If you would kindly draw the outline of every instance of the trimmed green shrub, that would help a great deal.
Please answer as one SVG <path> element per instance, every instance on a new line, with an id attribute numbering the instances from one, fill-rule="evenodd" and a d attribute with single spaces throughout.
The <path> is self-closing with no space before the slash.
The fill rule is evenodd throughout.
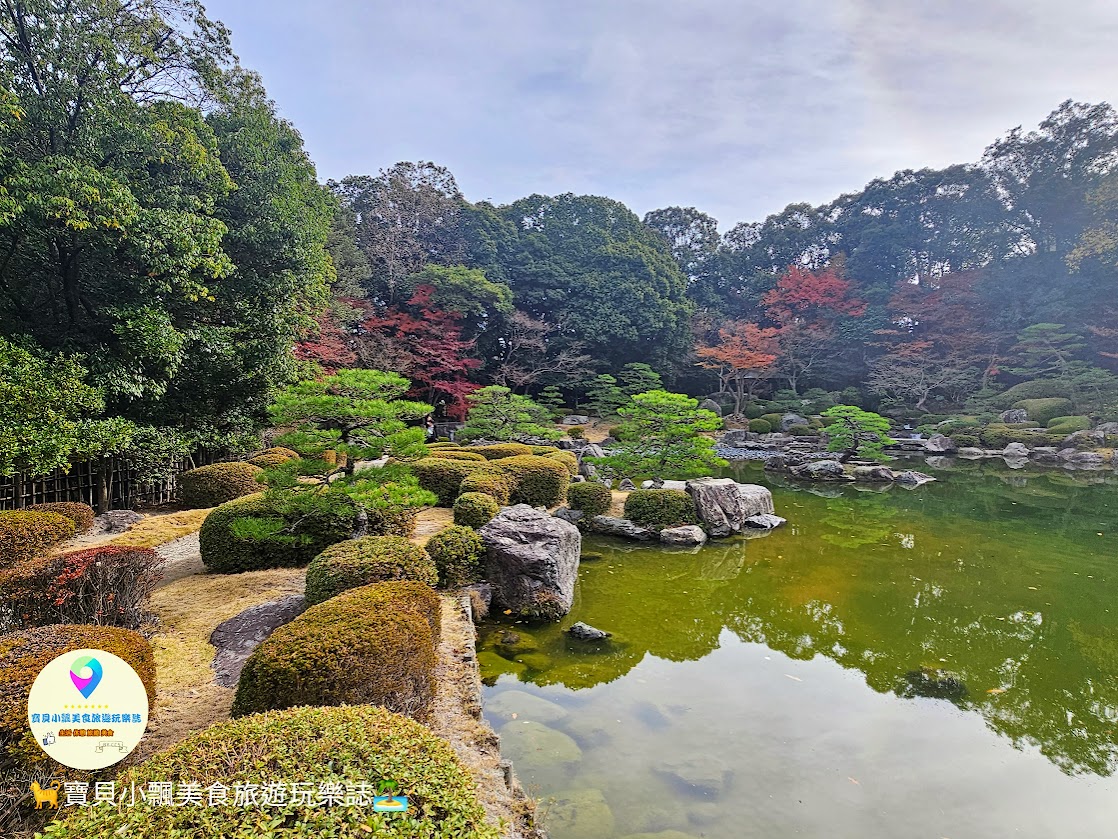
<path id="1" fill-rule="evenodd" d="M 137 632 L 121 628 L 86 625 L 54 625 L 0 635 L 0 774 L 35 766 L 47 768 L 55 765 L 37 745 L 27 724 L 27 703 L 31 685 L 43 667 L 56 657 L 67 652 L 86 648 L 100 649 L 118 656 L 127 662 L 136 670 L 146 688 L 150 705 L 154 707 L 156 691 L 156 678 L 154 657 L 148 641 Z"/>
<path id="2" fill-rule="evenodd" d="M 501 507 L 509 504 L 512 487 L 512 481 L 508 474 L 493 466 L 480 468 L 472 472 L 463 479 L 460 485 L 461 494 L 470 492 L 489 494 Z"/>
<path id="3" fill-rule="evenodd" d="M 233 717 L 269 710 L 305 705 L 374 704 L 417 718 L 426 717 L 435 693 L 435 645 L 438 638 L 440 600 L 426 583 L 402 581 L 378 583 L 353 589 L 314 606 L 274 632 L 253 651 L 242 671 L 232 707 Z"/>
<path id="4" fill-rule="evenodd" d="M 464 478 L 478 468 L 480 464 L 473 461 L 429 457 L 413 462 L 411 468 L 418 480 L 420 487 L 434 493 L 438 498 L 438 506 L 450 507 L 461 492 L 461 485 Z"/>
<path id="5" fill-rule="evenodd" d="M 607 432 L 608 436 L 618 441 L 623 441 L 624 430 L 623 430 L 622 426 L 614 426 L 608 428 Z"/>
<path id="6" fill-rule="evenodd" d="M 1071 434 L 1077 431 L 1088 430 L 1093 426 L 1090 418 L 1086 416 L 1062 416 L 1051 419 L 1047 424 L 1048 429 L 1053 433 Z"/>
<path id="7" fill-rule="evenodd" d="M 24 509 L 30 512 L 55 513 L 70 519 L 75 525 L 75 535 L 85 533 L 93 527 L 95 516 L 95 510 L 87 504 L 76 502 L 56 502 L 30 505 Z"/>
<path id="8" fill-rule="evenodd" d="M 783 414 L 779 413 L 766 413 L 759 418 L 769 423 L 771 430 L 778 431 L 781 429 L 781 425 Z"/>
<path id="9" fill-rule="evenodd" d="M 1053 434 L 1005 425 L 993 424 L 982 429 L 978 436 L 984 446 L 991 449 L 1002 449 L 1011 442 L 1018 442 L 1030 447 L 1051 446 L 1058 446 L 1063 439 L 1061 435 Z"/>
<path id="10" fill-rule="evenodd" d="M 470 451 L 476 452 L 483 455 L 486 459 L 493 460 L 532 454 L 532 447 L 528 445 L 514 442 L 508 442 L 482 446 L 471 447 Z"/>
<path id="11" fill-rule="evenodd" d="M 201 558 L 208 569 L 220 573 L 235 573 L 268 568 L 306 565 L 330 545 L 349 539 L 355 530 L 357 515 L 356 507 L 351 505 L 345 515 L 326 511 L 301 517 L 297 522 L 291 523 L 290 542 L 263 541 L 238 532 L 237 520 L 250 517 L 275 520 L 280 519 L 266 501 L 263 492 L 220 505 L 207 516 L 199 531 Z"/>
<path id="12" fill-rule="evenodd" d="M 161 560 L 153 549 L 109 545 L 61 554 L 32 557 L 0 572 L 0 623 L 20 628 L 58 624 L 90 624 L 138 629 L 144 618 L 143 605 L 163 573 L 156 570 Z"/>
<path id="13" fill-rule="evenodd" d="M 1052 379 L 1039 379 L 1020 383 L 991 398 L 989 402 L 1000 410 L 1016 407 L 1015 403 L 1022 400 L 1052 398 L 1069 398 L 1073 395 L 1071 388 L 1067 383 Z"/>
<path id="14" fill-rule="evenodd" d="M 438 570 L 439 584 L 444 587 L 452 588 L 468 584 L 478 578 L 482 561 L 485 555 L 485 548 L 480 536 L 470 527 L 455 525 L 433 535 L 427 543 L 426 548 Z"/>
<path id="15" fill-rule="evenodd" d="M 434 586 L 439 581 L 436 568 L 427 551 L 400 536 L 367 536 L 354 540 L 347 540 L 328 547 L 309 563 L 306 575 L 306 601 L 309 606 L 321 603 L 345 591 L 373 583 L 400 580 L 411 580 Z"/>
<path id="16" fill-rule="evenodd" d="M 72 519 L 57 513 L 24 511 L 0 511 L 0 567 L 17 563 L 45 551 L 52 546 L 74 535 L 75 525 Z"/>
<path id="17" fill-rule="evenodd" d="M 555 460 L 563 464 L 567 469 L 571 476 L 579 474 L 579 463 L 578 458 L 573 452 L 562 450 L 559 450 L 542 456 Z"/>
<path id="18" fill-rule="evenodd" d="M 767 420 L 758 418 L 756 419 L 750 419 L 748 427 L 750 432 L 761 434 L 766 434 L 772 432 L 772 426 Z"/>
<path id="19" fill-rule="evenodd" d="M 513 483 L 510 499 L 511 504 L 525 503 L 534 506 L 551 507 L 564 502 L 571 475 L 563 464 L 550 458 L 526 455 L 500 459 L 493 464 L 509 475 Z"/>
<path id="20" fill-rule="evenodd" d="M 581 426 L 572 426 L 566 429 L 566 434 L 572 439 L 582 439 L 585 435 L 585 429 Z"/>
<path id="21" fill-rule="evenodd" d="M 532 455 L 545 456 L 558 452 L 565 451 L 553 446 L 530 446 Z"/>
<path id="22" fill-rule="evenodd" d="M 272 468 L 281 465 L 290 461 L 300 459 L 300 455 L 292 449 L 278 446 L 267 449 L 246 459 L 249 464 L 257 466 L 263 469 Z"/>
<path id="23" fill-rule="evenodd" d="M 262 488 L 257 478 L 264 471 L 258 466 L 241 462 L 211 464 L 188 471 L 178 476 L 177 481 L 180 501 L 184 506 L 192 508 L 211 508 L 235 499 L 259 492 Z"/>
<path id="24" fill-rule="evenodd" d="M 461 449 L 437 449 L 429 452 L 428 457 L 463 461 L 484 462 L 488 459 L 479 454 Z"/>
<path id="25" fill-rule="evenodd" d="M 609 488 L 597 482 L 583 482 L 569 485 L 567 494 L 569 507 L 574 510 L 581 510 L 587 518 L 607 514 L 612 504 L 612 495 Z"/>
<path id="26" fill-rule="evenodd" d="M 475 492 L 466 492 L 459 496 L 453 506 L 454 524 L 475 528 L 481 527 L 497 515 L 500 506 L 494 498 L 488 494 Z"/>
<path id="27" fill-rule="evenodd" d="M 1012 407 L 1024 409 L 1027 413 L 1030 421 L 1038 423 L 1043 426 L 1056 417 L 1069 414 L 1073 406 L 1069 399 L 1054 397 L 1052 398 L 1026 399 L 1017 401 Z"/>
<path id="28" fill-rule="evenodd" d="M 298 781 L 308 784 L 314 802 L 321 785 L 338 785 L 371 797 L 379 780 L 395 781 L 398 794 L 409 796 L 409 810 L 404 813 L 374 813 L 369 806 L 310 806 L 290 795 L 285 803 L 264 808 L 235 806 L 110 806 L 65 808 L 60 818 L 45 830 L 50 839 L 125 836 L 140 839 L 168 837 L 218 837 L 281 836 L 285 839 L 316 839 L 320 837 L 367 837 L 371 839 L 498 839 L 498 829 L 488 824 L 470 773 L 463 767 L 451 746 L 423 725 L 378 707 L 364 706 L 328 708 L 298 708 L 219 723 L 125 771 L 117 780 L 118 788 L 145 788 L 152 782 L 171 782 L 177 790 L 183 783 L 198 783 L 203 791 L 217 782 L 232 789 L 235 785 Z"/>
<path id="29" fill-rule="evenodd" d="M 787 431 L 787 433 L 793 436 L 811 436 L 815 434 L 815 430 L 811 426 L 805 425 L 793 425 Z"/>
<path id="30" fill-rule="evenodd" d="M 957 447 L 980 447 L 981 441 L 977 435 L 966 433 L 958 433 L 952 435 L 952 439 Z"/>
<path id="31" fill-rule="evenodd" d="M 693 524 L 697 521 L 694 501 L 688 493 L 680 490 L 651 489 L 631 491 L 624 506 L 624 517 L 641 526 L 657 530 L 667 528 Z"/>
<path id="32" fill-rule="evenodd" d="M 744 416 L 748 419 L 752 420 L 759 419 L 765 414 L 765 409 L 758 405 L 747 405 L 743 411 Z"/>

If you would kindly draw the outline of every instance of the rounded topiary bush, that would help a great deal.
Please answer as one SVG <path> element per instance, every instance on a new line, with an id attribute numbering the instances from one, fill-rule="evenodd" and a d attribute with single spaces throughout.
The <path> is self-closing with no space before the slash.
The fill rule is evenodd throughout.
<path id="1" fill-rule="evenodd" d="M 755 419 L 759 419 L 765 414 L 765 409 L 757 405 L 748 405 L 743 412 L 745 417 L 752 420 Z"/>
<path id="2" fill-rule="evenodd" d="M 562 450 L 558 450 L 552 453 L 549 453 L 543 456 L 557 461 L 563 464 L 567 469 L 571 476 L 579 474 L 579 462 L 578 458 L 573 452 Z"/>
<path id="3" fill-rule="evenodd" d="M 956 446 L 961 448 L 966 447 L 978 447 L 982 444 L 977 435 L 966 433 L 958 433 L 952 435 L 952 439 Z"/>
<path id="4" fill-rule="evenodd" d="M 1083 430 L 1089 430 L 1092 426 L 1091 419 L 1087 416 L 1060 416 L 1052 419 L 1047 423 L 1047 427 L 1050 433 L 1069 434 Z"/>
<path id="5" fill-rule="evenodd" d="M 87 532 L 93 527 L 95 516 L 95 511 L 90 505 L 78 502 L 57 502 L 31 505 L 24 509 L 30 512 L 56 513 L 70 519 L 75 525 L 75 534 L 81 534 Z"/>
<path id="6" fill-rule="evenodd" d="M 22 511 L 0 511 L 0 567 L 23 561 L 74 535 L 76 527 L 72 518 L 53 512 Z"/>
<path id="7" fill-rule="evenodd" d="M 528 445 L 514 442 L 496 444 L 472 447 L 470 450 L 481 454 L 486 458 L 490 460 L 502 459 L 512 457 L 532 454 L 532 447 Z"/>
<path id="8" fill-rule="evenodd" d="M 428 458 L 440 458 L 452 460 L 482 462 L 488 460 L 481 454 L 460 449 L 436 449 L 429 452 Z"/>
<path id="9" fill-rule="evenodd" d="M 154 708 L 156 683 L 155 664 L 152 650 L 146 639 L 137 632 L 127 629 L 88 625 L 54 625 L 0 635 L 0 776 L 12 770 L 36 765 L 48 767 L 53 763 L 34 741 L 27 723 L 27 700 L 33 682 L 42 668 L 56 657 L 70 651 L 88 648 L 105 650 L 118 656 L 130 664 L 138 673 L 147 691 L 149 702 Z"/>
<path id="10" fill-rule="evenodd" d="M 440 586 L 455 587 L 465 585 L 478 578 L 482 561 L 485 555 L 484 543 L 476 531 L 469 527 L 457 525 L 448 528 L 432 536 L 428 542 L 426 548 L 438 570 Z"/>
<path id="11" fill-rule="evenodd" d="M 651 489 L 632 491 L 626 499 L 624 507 L 624 516 L 639 525 L 654 529 L 660 529 L 693 524 L 697 522 L 694 502 L 689 494 L 680 490 Z"/>
<path id="12" fill-rule="evenodd" d="M 587 518 L 607 514 L 612 504 L 612 494 L 609 488 L 597 482 L 584 482 L 570 485 L 567 490 L 568 506 L 572 509 L 582 511 Z"/>
<path id="13" fill-rule="evenodd" d="M 435 694 L 435 645 L 438 637 L 440 600 L 431 588 L 423 583 L 405 581 L 378 583 L 350 590 L 312 607 L 265 639 L 247 660 L 241 674 L 232 708 L 233 716 L 304 705 L 376 704 L 410 716 L 425 717 Z"/>
<path id="14" fill-rule="evenodd" d="M 782 419 L 783 415 L 779 413 L 766 413 L 759 418 L 767 422 L 770 424 L 770 430 L 777 431 L 781 429 Z"/>
<path id="15" fill-rule="evenodd" d="M 212 464 L 188 471 L 178 476 L 177 481 L 180 500 L 184 506 L 192 508 L 210 508 L 244 496 L 259 492 L 262 488 L 257 478 L 264 471 L 258 466 L 242 462 Z"/>
<path id="16" fill-rule="evenodd" d="M 1013 408 L 1024 409 L 1027 413 L 1030 421 L 1045 425 L 1054 418 L 1070 414 L 1073 406 L 1069 399 L 1058 397 L 1023 399 L 1013 404 Z"/>
<path id="17" fill-rule="evenodd" d="M 247 463 L 257 466 L 263 469 L 273 468 L 284 464 L 292 460 L 300 459 L 300 455 L 292 449 L 277 446 L 269 448 L 253 456 L 246 459 Z"/>
<path id="18" fill-rule="evenodd" d="M 340 542 L 329 547 L 312 560 L 307 569 L 306 582 L 306 601 L 309 606 L 321 603 L 347 590 L 373 583 L 398 580 L 411 580 L 433 586 L 439 581 L 435 565 L 424 549 L 399 536 L 368 536 L 359 539 Z"/>
<path id="19" fill-rule="evenodd" d="M 463 494 L 469 492 L 486 494 L 494 498 L 500 506 L 508 506 L 512 489 L 512 482 L 508 474 L 496 468 L 479 468 L 466 476 L 459 485 Z"/>
<path id="20" fill-rule="evenodd" d="M 500 506 L 494 498 L 488 494 L 475 492 L 465 492 L 456 499 L 453 508 L 454 524 L 475 528 L 481 527 L 497 515 Z"/>
<path id="21" fill-rule="evenodd" d="M 787 433 L 793 436 L 810 436 L 814 435 L 815 431 L 810 425 L 793 425 L 787 431 Z"/>
<path id="22" fill-rule="evenodd" d="M 560 462 L 550 458 L 530 455 L 522 455 L 497 460 L 493 464 L 509 475 L 512 481 L 511 504 L 523 503 L 532 506 L 551 507 L 565 502 L 567 489 L 570 484 L 570 475 L 566 467 Z"/>
<path id="23" fill-rule="evenodd" d="M 581 426 L 572 426 L 566 429 L 566 434 L 572 439 L 583 439 L 585 436 L 585 428 Z"/>
<path id="24" fill-rule="evenodd" d="M 541 456 L 549 455 L 557 452 L 564 451 L 554 446 L 534 446 L 530 446 L 531 454 Z"/>
<path id="25" fill-rule="evenodd" d="M 432 457 L 419 459 L 410 465 L 421 487 L 433 493 L 438 497 L 438 506 L 451 507 L 461 491 L 461 485 L 464 478 L 483 465 L 476 462 Z"/>
<path id="26" fill-rule="evenodd" d="M 765 434 L 772 432 L 772 426 L 767 420 L 758 418 L 756 419 L 751 419 L 748 426 L 750 432 Z"/>
<path id="27" fill-rule="evenodd" d="M 267 568 L 305 565 L 330 545 L 349 539 L 355 530 L 357 511 L 355 506 L 348 506 L 345 513 L 325 511 L 301 517 L 291 528 L 290 541 L 260 540 L 238 533 L 237 520 L 250 519 L 282 520 L 268 504 L 262 492 L 220 505 L 207 516 L 199 531 L 200 550 L 203 563 L 211 570 L 220 573 L 236 573 Z"/>
<path id="28" fill-rule="evenodd" d="M 65 809 L 48 834 L 55 839 L 125 836 L 135 839 L 160 839 L 167 836 L 214 837 L 282 836 L 286 839 L 315 839 L 326 836 L 378 839 L 498 839 L 498 829 L 488 824 L 470 773 L 461 765 L 453 748 L 423 725 L 380 707 L 292 708 L 219 723 L 129 769 L 117 779 L 117 788 L 145 788 L 151 782 L 170 782 L 176 790 L 186 783 L 198 784 L 203 792 L 217 782 L 230 789 L 228 806 L 195 806 L 74 807 Z M 409 797 L 409 809 L 403 813 L 375 813 L 370 806 L 320 806 L 315 797 L 322 785 L 341 785 L 351 793 L 358 790 L 369 803 L 379 780 L 395 781 L 397 794 Z M 313 807 L 289 794 L 285 803 L 264 807 L 234 805 L 232 789 L 238 785 L 271 783 L 283 783 L 290 792 L 292 782 L 304 782 L 312 792 Z"/>

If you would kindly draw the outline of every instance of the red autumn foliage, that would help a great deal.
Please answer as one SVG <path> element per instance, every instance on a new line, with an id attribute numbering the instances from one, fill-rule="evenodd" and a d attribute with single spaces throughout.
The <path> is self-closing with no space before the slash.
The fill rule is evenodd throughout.
<path id="1" fill-rule="evenodd" d="M 757 384 L 773 375 L 772 366 L 777 360 L 780 350 L 777 338 L 780 330 L 775 328 L 762 328 L 758 324 L 740 321 L 734 321 L 719 330 L 719 339 L 716 344 L 697 348 L 696 354 L 707 361 L 699 362 L 702 367 L 718 370 L 723 392 L 733 392 L 735 397 L 735 413 L 741 412 L 746 395 L 751 396 Z"/>
<path id="2" fill-rule="evenodd" d="M 769 317 L 783 325 L 795 322 L 817 325 L 827 323 L 841 315 L 859 317 L 865 313 L 867 303 L 851 296 L 851 283 L 840 276 L 836 268 L 828 267 L 815 272 L 809 272 L 797 266 L 791 266 L 780 278 L 775 287 L 765 294 L 761 300 Z"/>
<path id="3" fill-rule="evenodd" d="M 317 319 L 318 331 L 316 335 L 296 344 L 294 348 L 294 355 L 298 360 L 318 362 L 329 374 L 335 372 L 339 369 L 353 365 L 357 360 L 358 356 L 354 346 L 353 336 L 342 327 L 333 313 L 327 312 Z"/>

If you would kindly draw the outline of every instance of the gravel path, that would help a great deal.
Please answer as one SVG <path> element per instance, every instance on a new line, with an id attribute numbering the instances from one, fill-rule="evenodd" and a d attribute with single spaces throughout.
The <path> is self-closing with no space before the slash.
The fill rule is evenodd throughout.
<path id="1" fill-rule="evenodd" d="M 197 532 L 155 548 L 162 561 L 159 567 L 164 575 L 157 588 L 191 575 L 204 573 L 205 569 L 200 556 L 199 537 Z"/>

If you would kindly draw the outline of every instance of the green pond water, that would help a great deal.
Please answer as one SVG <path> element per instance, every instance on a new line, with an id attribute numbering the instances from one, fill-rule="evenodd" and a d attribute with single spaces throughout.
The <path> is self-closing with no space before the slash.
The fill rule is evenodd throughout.
<path id="1" fill-rule="evenodd" d="M 561 624 L 544 627 L 495 623 L 482 626 L 479 653 L 486 688 L 485 711 L 523 783 L 539 798 L 553 839 L 607 839 L 665 832 L 662 839 L 766 837 L 926 837 L 930 839 L 1118 837 L 1118 477 L 1111 473 L 1017 471 L 987 463 L 926 470 L 940 480 L 915 490 L 860 491 L 851 487 L 804 487 L 774 479 L 750 463 L 733 468 L 738 481 L 767 484 L 787 525 L 761 538 L 724 540 L 690 552 L 587 537 L 583 548 L 602 557 L 582 562 L 574 610 Z M 615 634 L 610 643 L 588 647 L 568 639 L 561 630 L 579 620 Z"/>

